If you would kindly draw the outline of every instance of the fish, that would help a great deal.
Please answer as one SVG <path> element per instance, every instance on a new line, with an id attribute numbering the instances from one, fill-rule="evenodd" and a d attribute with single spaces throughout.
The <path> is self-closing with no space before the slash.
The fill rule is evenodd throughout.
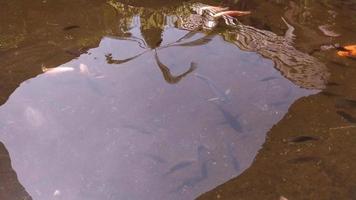
<path id="1" fill-rule="evenodd" d="M 233 148 L 231 144 L 229 142 L 227 145 L 227 149 L 228 155 L 231 161 L 233 167 L 236 172 L 238 172 L 240 169 L 240 164 L 238 160 L 235 156 L 233 152 Z"/>
<path id="2" fill-rule="evenodd" d="M 228 10 L 226 11 L 222 11 L 217 13 L 212 16 L 215 18 L 217 18 L 223 16 L 229 16 L 234 17 L 243 16 L 251 14 L 251 12 L 249 11 L 242 11 L 232 10 Z"/>
<path id="3" fill-rule="evenodd" d="M 301 143 L 311 141 L 316 141 L 320 139 L 318 137 L 310 136 L 295 136 L 297 137 L 290 138 L 288 141 L 292 143 Z"/>
<path id="4" fill-rule="evenodd" d="M 47 74 L 58 74 L 68 72 L 74 71 L 74 68 L 70 67 L 66 67 L 62 66 L 64 67 L 47 68 L 43 66 L 42 67 L 42 71 Z"/>
<path id="5" fill-rule="evenodd" d="M 269 76 L 271 77 L 267 77 L 260 80 L 262 82 L 266 82 L 272 80 L 278 79 L 280 77 L 273 76 Z"/>
<path id="6" fill-rule="evenodd" d="M 190 188 L 193 187 L 208 177 L 208 170 L 207 166 L 208 162 L 203 162 L 200 169 L 200 174 L 196 176 L 189 178 L 183 181 L 183 183 L 179 186 L 177 187 L 176 192 L 182 190 L 183 188 L 190 187 Z"/>
<path id="7" fill-rule="evenodd" d="M 65 31 L 72 30 L 73 29 L 80 28 L 80 26 L 76 25 L 69 25 L 71 26 L 67 26 L 62 29 Z"/>
<path id="8" fill-rule="evenodd" d="M 229 7 L 222 7 L 206 5 L 199 5 L 197 6 L 193 6 L 193 10 L 199 15 L 203 15 L 205 11 L 212 12 L 210 13 L 214 14 L 218 12 L 225 11 L 229 9 Z"/>
<path id="9" fill-rule="evenodd" d="M 337 100 L 335 104 L 335 107 L 338 108 L 346 108 L 344 109 L 352 108 L 356 108 L 356 100 L 346 99 L 339 99 L 341 100 Z"/>
<path id="10" fill-rule="evenodd" d="M 349 114 L 343 111 L 337 111 L 336 113 L 339 115 L 345 120 L 350 123 L 356 123 L 356 118 Z"/>
<path id="11" fill-rule="evenodd" d="M 237 116 L 235 116 L 223 108 L 222 106 L 215 104 L 217 107 L 221 112 L 222 113 L 225 120 L 226 125 L 227 124 L 234 130 L 238 133 L 242 133 L 243 131 L 243 129 L 241 123 L 238 121 Z"/>
<path id="12" fill-rule="evenodd" d="M 195 162 L 193 161 L 184 161 L 180 162 L 177 164 L 171 167 L 169 171 L 164 174 L 165 176 L 168 175 L 175 173 L 175 172 L 183 169 L 190 166 Z"/>
<path id="13" fill-rule="evenodd" d="M 229 89 L 228 89 L 224 92 L 220 89 L 217 86 L 211 79 L 203 75 L 197 73 L 193 74 L 198 78 L 204 81 L 209 87 L 212 92 L 217 97 L 211 98 L 207 101 L 216 101 L 224 103 L 226 103 L 231 99 L 228 96 L 231 90 Z"/>
<path id="14" fill-rule="evenodd" d="M 356 58 L 356 45 L 346 45 L 348 46 L 340 47 L 342 48 L 338 50 L 341 50 L 337 52 L 338 55 L 342 57 L 345 57 Z"/>
<path id="15" fill-rule="evenodd" d="M 208 157 L 209 152 L 208 147 L 207 149 L 204 145 L 200 145 L 197 149 L 197 156 L 199 161 L 202 161 L 207 159 Z"/>

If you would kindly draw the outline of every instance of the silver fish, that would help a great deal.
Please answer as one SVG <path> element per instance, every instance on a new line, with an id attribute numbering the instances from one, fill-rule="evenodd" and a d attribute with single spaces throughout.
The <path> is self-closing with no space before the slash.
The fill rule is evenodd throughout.
<path id="1" fill-rule="evenodd" d="M 164 174 L 165 176 L 176 172 L 177 171 L 185 168 L 190 166 L 195 162 L 193 161 L 183 161 L 181 162 L 180 162 L 177 164 L 171 167 L 169 171 Z"/>
<path id="2" fill-rule="evenodd" d="M 219 110 L 220 110 L 224 117 L 225 121 L 225 123 L 229 125 L 232 129 L 239 133 L 242 133 L 243 131 L 243 129 L 241 123 L 238 121 L 237 116 L 235 116 L 231 113 L 226 110 L 220 105 L 215 104 Z"/>
<path id="3" fill-rule="evenodd" d="M 228 96 L 228 94 L 232 91 L 229 89 L 224 92 L 220 89 L 217 86 L 211 79 L 203 75 L 196 73 L 195 72 L 195 76 L 200 79 L 204 81 L 209 87 L 212 92 L 217 96 L 213 98 L 211 98 L 207 101 L 215 101 L 225 103 L 226 103 L 231 99 Z"/>

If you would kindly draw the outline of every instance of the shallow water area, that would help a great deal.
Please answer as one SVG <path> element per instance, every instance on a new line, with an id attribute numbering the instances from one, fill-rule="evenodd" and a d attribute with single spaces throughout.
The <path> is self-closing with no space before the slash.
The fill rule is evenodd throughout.
<path id="1" fill-rule="evenodd" d="M 223 24 L 208 30 L 204 29 L 190 30 L 184 29 L 184 23 L 181 19 L 195 12 L 190 8 L 196 3 L 186 2 L 174 2 L 162 7 L 141 5 L 137 2 L 93 1 L 95 8 L 82 2 L 72 3 L 78 6 L 88 6 L 84 14 L 68 14 L 69 23 L 62 24 L 64 17 L 48 18 L 46 25 L 33 25 L 38 33 L 28 36 L 19 34 L 18 43 L 4 42 L 0 54 L 5 60 L 6 72 L 1 76 L 8 77 L 9 87 L 3 95 L 4 103 L 0 108 L 0 140 L 8 152 L 12 170 L 16 171 L 17 179 L 12 179 L 25 194 L 15 191 L 18 186 L 13 186 L 14 195 L 38 200 L 59 199 L 73 200 L 90 199 L 96 200 L 123 199 L 192 199 L 242 174 L 253 165 L 257 154 L 262 151 L 268 132 L 288 114 L 291 105 L 301 98 L 309 98 L 329 89 L 328 82 L 334 78 L 325 55 L 322 50 L 311 53 L 303 51 L 303 43 L 290 43 L 285 33 L 289 24 L 266 29 L 257 23 L 248 23 L 253 17 L 245 19 L 247 23 L 232 28 Z M 29 9 L 28 14 L 39 18 L 52 12 L 53 2 L 49 1 L 47 6 Z M 252 4 L 236 4 L 228 2 L 231 7 L 244 8 L 254 8 Z M 82 16 L 93 17 L 93 25 Z M 22 73 L 26 65 L 28 71 Z M 92 16 L 99 12 L 100 17 Z"/>

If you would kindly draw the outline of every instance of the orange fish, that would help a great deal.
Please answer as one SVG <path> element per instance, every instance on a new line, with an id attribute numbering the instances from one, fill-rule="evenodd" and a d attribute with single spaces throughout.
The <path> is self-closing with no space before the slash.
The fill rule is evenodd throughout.
<path id="1" fill-rule="evenodd" d="M 342 57 L 349 57 L 356 58 L 356 45 L 347 45 L 349 46 L 345 46 L 340 49 L 341 50 L 337 52 L 338 55 Z"/>
<path id="2" fill-rule="evenodd" d="M 249 11 L 239 11 L 233 10 L 229 10 L 227 11 L 223 11 L 218 13 L 213 16 L 215 17 L 219 17 L 225 15 L 232 16 L 230 17 L 235 17 L 247 15 L 251 14 L 251 12 Z"/>

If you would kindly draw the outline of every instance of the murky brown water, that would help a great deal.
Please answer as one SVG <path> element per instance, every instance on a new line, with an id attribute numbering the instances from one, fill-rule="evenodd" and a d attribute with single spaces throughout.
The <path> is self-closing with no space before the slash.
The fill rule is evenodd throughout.
<path id="1" fill-rule="evenodd" d="M 200 199 L 278 199 L 283 196 L 289 199 L 356 199 L 356 182 L 353 142 L 356 138 L 356 124 L 355 60 L 336 57 L 336 49 L 327 49 L 337 44 L 343 45 L 356 43 L 356 1 L 228 1 L 217 3 L 213 1 L 192 2 L 170 1 L 100 1 L 11 1 L 5 0 L 0 3 L 0 41 L 1 75 L 0 140 L 3 144 L 0 150 L 0 199 L 68 200 L 169 199 L 193 199 L 205 193 Z M 229 20 L 207 21 L 195 13 L 203 4 L 228 6 L 233 9 L 252 10 L 252 15 L 239 18 L 242 23 L 228 24 Z"/>

